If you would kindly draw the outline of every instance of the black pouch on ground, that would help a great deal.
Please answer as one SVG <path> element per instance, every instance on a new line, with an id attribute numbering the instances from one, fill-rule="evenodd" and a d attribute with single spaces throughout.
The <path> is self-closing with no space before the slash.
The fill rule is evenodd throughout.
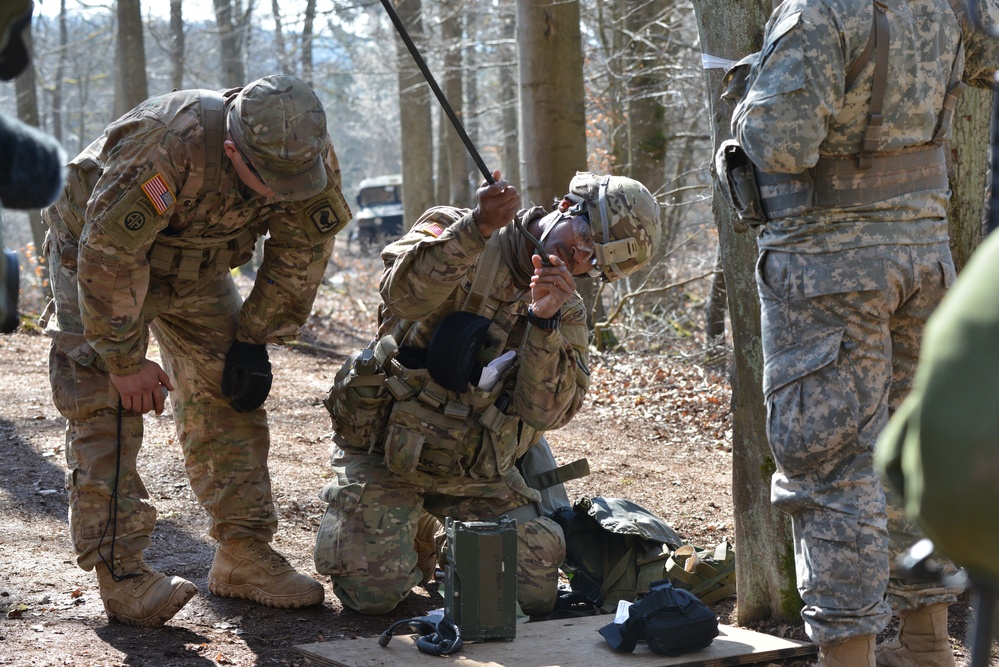
<path id="1" fill-rule="evenodd" d="M 694 595 L 682 589 L 674 589 L 667 579 L 651 583 L 649 592 L 630 606 L 628 618 L 622 623 L 611 623 L 598 630 L 614 651 L 633 652 L 639 640 L 644 640 L 653 653 L 664 655 L 675 656 L 705 648 L 718 636 L 718 619 L 712 611 Z"/>

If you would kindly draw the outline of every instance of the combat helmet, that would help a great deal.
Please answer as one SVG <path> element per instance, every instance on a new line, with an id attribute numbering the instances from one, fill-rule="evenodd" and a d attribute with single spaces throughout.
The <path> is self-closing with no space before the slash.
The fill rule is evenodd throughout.
<path id="1" fill-rule="evenodd" d="M 662 231 L 659 206 L 654 197 L 643 184 L 631 178 L 620 176 L 602 176 L 587 172 L 578 172 L 570 183 L 570 191 L 562 201 L 563 213 L 578 215 L 585 214 L 589 221 L 595 247 L 594 270 L 590 272 L 591 276 L 609 282 L 628 276 L 647 264 L 655 253 L 661 241 Z"/>

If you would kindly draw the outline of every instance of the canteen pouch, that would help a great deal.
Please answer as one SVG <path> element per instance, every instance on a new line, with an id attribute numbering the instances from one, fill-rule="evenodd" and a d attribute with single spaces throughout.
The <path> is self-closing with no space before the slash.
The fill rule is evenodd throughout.
<path id="1" fill-rule="evenodd" d="M 720 189 L 738 214 L 739 218 L 751 226 L 759 226 L 767 221 L 762 204 L 754 166 L 742 147 L 734 140 L 727 140 L 721 144 L 716 154 L 716 170 L 719 180 Z"/>

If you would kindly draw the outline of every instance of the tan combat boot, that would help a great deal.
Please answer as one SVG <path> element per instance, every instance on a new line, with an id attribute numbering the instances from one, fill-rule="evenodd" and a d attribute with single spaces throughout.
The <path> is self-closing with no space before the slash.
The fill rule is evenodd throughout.
<path id="1" fill-rule="evenodd" d="M 819 654 L 819 659 L 815 667 L 875 667 L 875 635 L 865 635 L 851 638 L 843 642 L 827 646 L 820 647 Z"/>
<path id="2" fill-rule="evenodd" d="M 197 592 L 195 585 L 185 579 L 175 576 L 169 577 L 148 567 L 140 555 L 114 561 L 114 571 L 121 581 L 115 581 L 107 567 L 102 562 L 95 567 L 101 597 L 109 619 L 130 625 L 147 627 L 161 625 L 174 616 Z"/>
<path id="3" fill-rule="evenodd" d="M 950 646 L 947 626 L 948 614 L 948 603 L 939 603 L 915 610 L 898 612 L 901 620 L 897 637 L 876 647 L 876 663 L 878 667 L 954 667 L 955 662 L 952 650 Z"/>
<path id="4" fill-rule="evenodd" d="M 218 596 L 248 599 L 267 606 L 282 608 L 294 608 L 319 604 L 324 600 L 324 589 L 322 584 L 297 572 L 282 555 L 272 549 L 269 544 L 252 539 L 243 539 L 219 544 L 208 576 L 209 590 Z"/>

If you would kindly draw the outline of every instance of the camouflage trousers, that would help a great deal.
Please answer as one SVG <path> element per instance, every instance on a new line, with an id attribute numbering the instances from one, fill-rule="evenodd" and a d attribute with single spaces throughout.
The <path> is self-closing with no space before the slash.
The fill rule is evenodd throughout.
<path id="1" fill-rule="evenodd" d="M 888 419 L 912 386 L 924 324 L 954 279 L 955 271 L 947 244 L 919 246 L 888 245 L 817 254 L 762 251 L 757 264 L 756 279 L 760 297 L 764 359 L 763 390 L 766 402 L 768 438 L 777 468 L 772 480 L 771 495 L 774 505 L 791 516 L 798 587 L 804 603 L 802 614 L 808 636 L 817 644 L 828 645 L 854 636 L 879 633 L 891 618 L 891 608 L 910 609 L 955 599 L 961 591 L 932 584 L 913 584 L 890 577 L 890 560 L 919 539 L 918 531 L 899 509 L 900 499 L 885 488 L 873 465 L 874 446 Z"/>
<path id="2" fill-rule="evenodd" d="M 269 542 L 277 528 L 267 464 L 269 433 L 264 409 L 242 414 L 232 409 L 220 389 L 224 357 L 235 336 L 236 320 L 242 300 L 228 271 L 191 294 L 181 297 L 168 285 L 151 279 L 142 314 L 148 326 L 143 346 L 148 347 L 150 329 L 158 342 L 164 368 L 176 389 L 169 396 L 192 490 L 211 517 L 210 536 L 220 541 L 250 537 Z M 157 515 L 135 464 L 143 439 L 143 416 L 130 411 L 119 412 L 119 397 L 95 351 L 84 339 L 77 288 L 77 246 L 74 240 L 50 232 L 46 244 L 58 331 L 51 331 L 50 380 L 54 405 L 67 420 L 66 447 L 71 535 L 79 566 L 88 571 L 110 556 L 113 541 L 116 559 L 138 553 L 148 546 Z"/>
<path id="3" fill-rule="evenodd" d="M 334 591 L 345 607 L 367 614 L 384 614 L 395 608 L 421 580 L 417 551 L 414 546 L 421 520 L 427 512 L 440 518 L 449 517 L 462 521 L 489 520 L 540 498 L 538 492 L 529 488 L 515 468 L 503 478 L 491 481 L 438 477 L 418 472 L 404 478 L 385 468 L 380 456 L 340 452 L 333 460 L 336 479 L 324 488 L 321 495 L 329 504 L 319 530 L 314 555 L 317 572 L 331 575 Z M 565 541 L 560 527 L 546 516 L 518 525 L 518 601 L 525 614 L 545 615 L 552 610 L 557 596 L 558 568 L 565 556 Z"/>

